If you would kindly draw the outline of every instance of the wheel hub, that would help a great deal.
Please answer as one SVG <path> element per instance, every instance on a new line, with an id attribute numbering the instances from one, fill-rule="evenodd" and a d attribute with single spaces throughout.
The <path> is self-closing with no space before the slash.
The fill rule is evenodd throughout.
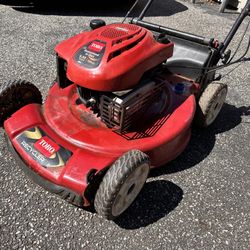
<path id="1" fill-rule="evenodd" d="M 133 172 L 131 173 L 122 185 L 114 202 L 112 208 L 112 212 L 113 216 L 117 216 L 124 212 L 131 204 L 137 196 L 142 188 L 147 178 L 148 172 L 149 172 L 149 168 L 147 164 L 144 164 L 139 167 Z"/>
<path id="2" fill-rule="evenodd" d="M 216 98 L 211 106 L 210 112 L 209 113 L 207 117 L 207 124 L 210 125 L 215 119 L 219 113 L 223 105 L 227 94 L 227 90 L 226 89 L 222 89 L 218 94 Z"/>

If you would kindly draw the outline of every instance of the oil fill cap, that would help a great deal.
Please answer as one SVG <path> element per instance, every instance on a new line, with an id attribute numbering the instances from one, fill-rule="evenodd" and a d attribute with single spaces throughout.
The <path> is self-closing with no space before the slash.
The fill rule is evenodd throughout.
<path id="1" fill-rule="evenodd" d="M 94 19 L 90 21 L 90 26 L 92 30 L 94 30 L 101 27 L 106 25 L 105 21 L 101 19 Z"/>

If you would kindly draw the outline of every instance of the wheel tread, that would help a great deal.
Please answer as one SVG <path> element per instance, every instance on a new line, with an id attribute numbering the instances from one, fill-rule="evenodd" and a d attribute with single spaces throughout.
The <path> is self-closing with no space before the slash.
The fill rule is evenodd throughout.
<path id="1" fill-rule="evenodd" d="M 219 82 L 213 82 L 207 86 L 200 97 L 197 105 L 197 109 L 195 117 L 195 125 L 200 128 L 209 126 L 211 124 L 207 124 L 207 118 L 210 112 L 211 112 L 211 108 L 216 98 L 220 92 L 224 89 L 226 89 L 227 92 L 227 85 Z"/>
<path id="2" fill-rule="evenodd" d="M 25 80 L 19 80 L 21 79 L 17 80 L 12 80 L 5 82 L 1 85 L 0 86 L 0 126 L 3 124 L 4 120 L 5 120 L 9 117 L 16 111 L 22 107 L 30 103 L 36 103 L 42 104 L 42 96 L 40 92 L 37 87 L 33 84 Z M 11 96 L 14 92 L 14 90 L 20 88 L 21 90 L 21 87 L 25 87 L 27 89 L 32 92 L 33 96 L 32 97 L 32 102 L 31 101 L 23 103 L 13 102 L 16 101 L 18 100 L 12 100 L 11 97 L 13 96 Z"/>
<path id="3" fill-rule="evenodd" d="M 149 157 L 141 151 L 137 150 L 131 150 L 126 153 L 116 160 L 104 177 L 102 182 L 100 185 L 95 197 L 94 205 L 97 212 L 104 217 L 108 219 L 112 219 L 116 218 L 112 215 L 112 206 L 117 194 L 121 187 L 124 182 L 133 171 L 140 165 L 146 163 L 149 165 Z"/>

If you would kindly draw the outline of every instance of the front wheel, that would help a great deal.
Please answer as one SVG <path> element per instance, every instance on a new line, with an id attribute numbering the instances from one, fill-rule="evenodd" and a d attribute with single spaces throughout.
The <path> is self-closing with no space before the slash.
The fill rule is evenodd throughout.
<path id="1" fill-rule="evenodd" d="M 4 121 L 8 118 L 15 112 L 27 104 L 36 103 L 42 104 L 42 96 L 40 92 L 36 86 L 29 82 L 22 80 L 16 80 L 12 81 L 6 82 L 1 85 L 0 86 L 0 126 L 2 126 Z"/>
<path id="2" fill-rule="evenodd" d="M 95 198 L 94 203 L 95 208 L 98 214 L 102 215 L 106 219 L 112 220 L 120 215 L 130 206 L 137 196 L 143 187 L 148 175 L 150 167 L 150 161 L 148 156 L 142 152 L 138 150 L 131 150 L 126 153 L 116 160 L 105 175 L 96 194 Z"/>

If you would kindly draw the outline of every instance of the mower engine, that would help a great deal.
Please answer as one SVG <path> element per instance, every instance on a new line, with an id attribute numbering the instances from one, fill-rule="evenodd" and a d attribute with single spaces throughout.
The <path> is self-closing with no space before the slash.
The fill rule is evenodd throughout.
<path id="1" fill-rule="evenodd" d="M 142 27 L 131 24 L 118 23 L 103 26 L 91 31 L 84 32 L 63 42 L 56 47 L 58 71 L 58 82 L 60 87 L 64 88 L 74 83 L 77 87 L 79 98 L 84 105 L 100 116 L 103 122 L 110 128 L 114 128 L 120 132 L 127 130 L 137 121 L 145 117 L 145 113 L 152 115 L 152 109 L 157 109 L 156 113 L 160 113 L 166 101 L 167 96 L 164 90 L 166 81 L 159 73 L 162 63 L 172 56 L 173 50 L 173 44 L 163 35 L 155 37 L 152 32 Z"/>

